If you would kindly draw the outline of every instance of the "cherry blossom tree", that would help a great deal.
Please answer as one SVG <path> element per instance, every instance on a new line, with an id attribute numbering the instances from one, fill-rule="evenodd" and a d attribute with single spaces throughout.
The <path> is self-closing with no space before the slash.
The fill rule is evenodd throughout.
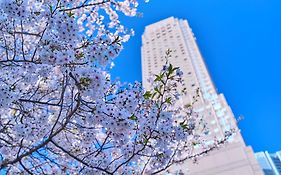
<path id="1" fill-rule="evenodd" d="M 163 171 L 173 164 L 184 160 L 197 157 L 221 144 L 225 140 L 218 140 L 212 145 L 206 145 L 201 137 L 207 128 L 205 123 L 192 109 L 192 104 L 184 107 L 174 106 L 181 94 L 186 92 L 177 90 L 182 81 L 182 73 L 179 68 L 171 66 L 168 61 L 161 72 L 153 79 L 152 84 L 154 88 L 150 91 L 146 91 L 142 88 L 140 83 L 126 84 L 111 80 L 109 72 L 113 60 L 119 53 L 122 48 L 122 43 L 128 40 L 133 33 L 122 25 L 119 20 L 119 15 L 136 16 L 137 0 L 0 0 L 0 7 L 0 164 L 0 168 L 8 174 L 88 174 L 92 175 L 105 174 L 155 174 Z M 193 153 L 194 147 L 200 147 L 201 153 Z M 171 53 L 167 51 L 167 60 Z M 189 154 L 182 154 L 183 151 Z"/>

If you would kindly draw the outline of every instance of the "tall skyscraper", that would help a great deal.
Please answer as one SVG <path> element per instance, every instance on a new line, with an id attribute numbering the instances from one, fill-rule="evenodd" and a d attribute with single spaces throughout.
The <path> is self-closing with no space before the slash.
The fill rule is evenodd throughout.
<path id="1" fill-rule="evenodd" d="M 196 92 L 197 87 L 200 89 L 200 100 L 194 104 L 194 110 L 204 117 L 205 121 L 209 123 L 210 133 L 209 138 L 215 137 L 219 139 L 224 137 L 225 131 L 237 127 L 235 118 L 223 95 L 218 93 L 212 81 L 197 45 L 191 29 L 187 21 L 171 17 L 145 27 L 145 31 L 142 37 L 142 76 L 143 86 L 149 90 L 150 86 L 148 79 L 151 75 L 159 73 L 165 63 L 165 52 L 168 48 L 172 50 L 172 56 L 169 60 L 173 65 L 181 68 L 184 73 L 184 82 L 183 86 L 187 89 L 187 95 L 182 97 L 182 104 L 189 104 Z M 263 174 L 255 158 L 251 147 L 246 146 L 240 133 L 237 133 L 226 146 L 218 150 L 210 152 L 210 154 L 200 159 L 198 164 L 193 164 L 191 160 L 179 165 L 172 166 L 169 171 L 173 173 L 181 172 L 192 175 L 258 175 Z"/>
<path id="2" fill-rule="evenodd" d="M 266 152 L 261 152 L 255 153 L 255 155 L 261 167 L 264 172 L 265 175 L 281 175 L 281 151 L 271 154 L 272 153 L 268 153 L 268 151 L 264 151 Z"/>

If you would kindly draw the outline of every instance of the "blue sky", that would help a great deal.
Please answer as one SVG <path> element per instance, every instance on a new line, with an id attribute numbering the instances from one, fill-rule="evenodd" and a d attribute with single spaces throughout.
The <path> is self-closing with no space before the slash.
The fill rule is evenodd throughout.
<path id="1" fill-rule="evenodd" d="M 141 42 L 141 36 L 146 25 L 153 23 L 171 16 L 187 19 L 189 22 L 197 39 L 198 44 L 214 82 L 217 87 L 219 92 L 224 93 L 230 106 L 236 116 L 242 115 L 246 118 L 239 125 L 243 136 L 247 144 L 252 145 L 255 151 L 269 150 L 271 152 L 281 150 L 281 38 L 281 0 L 152 0 L 147 4 L 141 3 L 139 10 L 143 13 L 143 17 L 139 18 L 121 18 L 122 22 L 135 29 L 136 34 L 129 42 L 125 44 L 125 48 L 116 60 L 116 65 L 112 71 L 113 77 L 120 77 L 122 81 L 132 82 L 136 80 L 141 81 L 141 56 L 140 52 Z"/>

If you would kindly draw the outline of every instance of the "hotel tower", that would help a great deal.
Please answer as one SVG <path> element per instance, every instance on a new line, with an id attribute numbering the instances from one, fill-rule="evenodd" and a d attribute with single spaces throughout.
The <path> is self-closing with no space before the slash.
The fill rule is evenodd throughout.
<path id="1" fill-rule="evenodd" d="M 187 90 L 187 95 L 182 97 L 182 104 L 189 104 L 196 92 L 197 87 L 200 89 L 200 99 L 194 104 L 194 110 L 204 117 L 207 122 L 211 133 L 205 138 L 210 140 L 215 137 L 219 139 L 224 137 L 224 133 L 231 128 L 237 128 L 236 121 L 233 113 L 227 103 L 223 94 L 218 93 L 212 81 L 197 45 L 191 29 L 188 24 L 187 20 L 182 20 L 171 17 L 147 26 L 146 27 L 142 39 L 142 76 L 143 86 L 147 89 L 151 88 L 148 80 L 151 75 L 159 73 L 165 63 L 165 52 L 168 48 L 172 50 L 172 57 L 168 60 L 175 66 L 180 67 L 183 72 L 184 81 L 183 85 Z M 263 174 L 253 153 L 251 147 L 245 145 L 244 140 L 238 132 L 225 146 L 217 150 L 211 152 L 207 155 L 199 159 L 198 164 L 194 164 L 190 161 L 187 161 L 182 164 L 172 166 L 168 171 L 172 174 L 208 175 L 261 175 Z"/>

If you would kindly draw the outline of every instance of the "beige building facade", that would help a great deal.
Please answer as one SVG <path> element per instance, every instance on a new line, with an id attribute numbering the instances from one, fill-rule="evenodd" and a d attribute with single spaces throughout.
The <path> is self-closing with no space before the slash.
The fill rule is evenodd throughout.
<path id="1" fill-rule="evenodd" d="M 197 45 L 196 40 L 188 24 L 187 20 L 182 20 L 171 17 L 145 27 L 145 31 L 142 37 L 142 76 L 143 86 L 149 90 L 150 85 L 148 80 L 151 75 L 159 73 L 165 63 L 165 52 L 168 48 L 172 50 L 172 57 L 168 60 L 175 66 L 179 66 L 183 71 L 184 82 L 183 86 L 187 89 L 187 95 L 182 97 L 182 104 L 189 104 L 196 92 L 196 88 L 200 88 L 200 97 L 199 101 L 195 103 L 194 110 L 204 117 L 205 121 L 209 124 L 210 132 L 209 136 L 210 140 L 215 137 L 219 139 L 224 137 L 225 132 L 231 128 L 237 128 L 236 120 L 223 94 L 218 93 L 212 81 Z M 245 145 L 244 141 L 239 132 L 232 138 L 229 143 L 219 150 L 213 151 L 208 155 L 199 159 L 199 164 L 194 164 L 189 161 L 179 165 L 172 166 L 168 171 L 172 174 L 183 173 L 193 175 L 262 175 L 263 173 L 256 160 L 251 147 Z"/>

